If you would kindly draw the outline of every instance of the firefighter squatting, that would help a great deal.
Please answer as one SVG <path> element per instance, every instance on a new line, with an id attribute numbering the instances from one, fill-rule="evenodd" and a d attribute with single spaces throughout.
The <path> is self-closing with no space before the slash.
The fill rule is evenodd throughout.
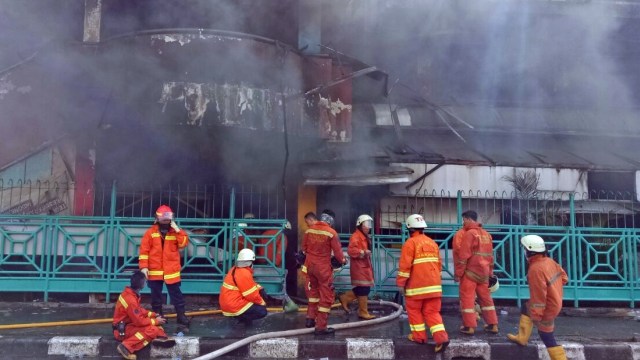
<path id="1" fill-rule="evenodd" d="M 114 337 L 121 342 L 116 349 L 126 359 L 136 359 L 135 352 L 152 342 L 158 346 L 170 348 L 176 341 L 168 336 L 161 326 L 167 322 L 162 313 L 161 298 L 162 286 L 166 284 L 172 304 L 176 307 L 178 331 L 188 331 L 190 323 L 185 314 L 185 304 L 180 288 L 180 251 L 189 242 L 187 232 L 177 227 L 172 210 L 166 204 L 157 208 L 155 221 L 142 238 L 139 256 L 139 269 L 131 277 L 130 284 L 121 294 L 116 305 L 112 324 Z M 414 214 L 405 219 L 410 236 L 402 247 L 396 281 L 399 291 L 405 298 L 410 330 L 409 340 L 418 344 L 427 344 L 427 327 L 435 343 L 435 353 L 444 352 L 450 341 L 441 316 L 442 282 L 441 276 L 442 264 L 439 248 L 435 241 L 424 234 L 427 225 L 422 215 Z M 454 236 L 453 247 L 455 270 L 455 281 L 459 283 L 460 306 L 463 324 L 459 331 L 463 334 L 473 336 L 480 312 L 485 323 L 484 331 L 498 334 L 498 320 L 491 294 L 499 285 L 493 271 L 494 264 L 492 238 L 481 226 L 476 211 L 468 211 L 463 214 L 463 226 Z M 318 219 L 314 213 L 307 213 L 304 218 L 308 228 L 305 232 L 300 253 L 296 253 L 296 259 L 306 277 L 305 291 L 308 300 L 305 327 L 315 327 L 314 334 L 320 336 L 333 334 L 335 330 L 328 326 L 328 318 L 335 296 L 333 282 L 334 270 L 347 264 L 337 233 L 333 228 L 335 213 L 325 209 Z M 522 346 L 527 346 L 534 324 L 552 360 L 566 360 L 564 349 L 554 339 L 554 321 L 560 312 L 562 304 L 563 287 L 567 282 L 567 275 L 560 265 L 549 257 L 544 241 L 539 235 L 525 235 L 521 241 L 529 267 L 527 278 L 531 297 L 522 307 L 518 334 L 508 334 L 508 339 Z M 237 318 L 239 322 L 247 325 L 267 315 L 266 300 L 270 298 L 253 277 L 253 267 L 257 257 L 251 248 L 243 248 L 238 252 L 236 263 L 225 276 L 220 292 L 219 303 L 224 316 Z M 350 313 L 349 304 L 357 299 L 359 317 L 367 321 L 376 317 L 368 312 L 367 303 L 370 290 L 374 283 L 370 234 L 374 219 L 365 214 L 356 219 L 356 229 L 350 238 L 347 253 L 351 261 L 350 270 L 352 289 L 338 296 L 344 312 Z M 151 288 L 152 312 L 140 307 L 140 292 L 146 284 Z"/>

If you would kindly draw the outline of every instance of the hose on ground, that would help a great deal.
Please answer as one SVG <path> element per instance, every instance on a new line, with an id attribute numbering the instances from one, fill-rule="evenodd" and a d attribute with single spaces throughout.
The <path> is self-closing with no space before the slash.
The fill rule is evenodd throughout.
<path id="1" fill-rule="evenodd" d="M 206 360 L 213 359 L 244 346 L 245 346 L 255 341 L 279 337 L 287 337 L 313 333 L 315 329 L 310 328 L 292 330 L 271 332 L 267 333 L 257 334 L 243 339 L 226 346 L 208 354 L 198 357 L 192 360 Z M 402 314 L 403 310 L 402 306 L 393 302 L 379 300 L 377 301 L 369 300 L 368 304 L 377 304 L 395 307 L 397 309 L 392 314 L 382 317 L 370 320 L 366 320 L 355 322 L 332 324 L 331 327 L 337 330 L 375 325 L 398 318 Z"/>

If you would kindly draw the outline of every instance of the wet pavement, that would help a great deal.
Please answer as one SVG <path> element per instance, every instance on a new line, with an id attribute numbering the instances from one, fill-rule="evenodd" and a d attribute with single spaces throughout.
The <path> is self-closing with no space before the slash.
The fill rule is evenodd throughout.
<path id="1" fill-rule="evenodd" d="M 629 309 L 600 309 L 567 309 L 556 321 L 556 336 L 561 341 L 588 344 L 599 343 L 606 344 L 640 341 L 640 323 L 637 319 L 640 315 L 639 310 Z M 270 332 L 304 328 L 305 314 L 301 312 L 296 314 L 271 313 L 264 319 L 256 321 L 250 328 L 240 324 L 236 320 L 217 315 L 196 316 L 192 318 L 191 330 L 187 335 L 213 342 L 218 341 L 221 346 L 248 336 Z M 102 319 L 111 319 L 114 304 L 21 303 L 0 303 L 0 325 L 78 320 Z M 500 334 L 488 334 L 481 330 L 482 321 L 475 336 L 461 335 L 457 330 L 461 324 L 456 302 L 447 299 L 442 312 L 445 325 L 452 341 L 484 341 L 490 343 L 506 343 L 506 332 L 517 332 L 519 312 L 516 307 L 498 306 Z M 110 320 L 108 322 L 100 324 L 26 328 L 22 329 L 0 329 L 0 340 L 16 339 L 28 343 L 24 345 L 27 350 L 29 341 L 33 344 L 41 343 L 55 336 L 97 336 L 113 341 Z M 329 340 L 335 342 L 352 338 L 389 339 L 403 345 L 409 332 L 408 322 L 405 313 L 398 318 L 384 324 L 338 331 Z M 333 309 L 330 318 L 330 324 L 358 321 L 355 311 L 346 317 L 341 310 Z M 371 305 L 370 309 L 373 314 L 383 316 L 393 312 L 394 308 Z M 298 335 L 298 340 L 312 342 L 318 340 L 313 334 Z M 171 335 L 176 329 L 175 319 L 170 319 L 170 323 L 164 327 Z M 83 359 L 95 359 L 118 358 L 117 354 L 108 354 L 98 357 L 83 357 Z M 232 353 L 224 359 L 246 358 L 243 354 L 236 356 Z M 201 307 L 189 309 L 190 311 L 211 310 L 213 309 Z M 170 313 L 173 308 L 166 306 L 165 312 Z M 339 357 L 331 356 L 330 360 L 337 360 Z M 535 333 L 531 340 L 538 340 Z"/>

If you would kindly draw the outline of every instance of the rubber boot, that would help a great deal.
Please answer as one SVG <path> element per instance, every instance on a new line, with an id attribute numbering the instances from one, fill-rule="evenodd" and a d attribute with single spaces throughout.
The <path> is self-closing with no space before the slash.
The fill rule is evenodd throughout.
<path id="1" fill-rule="evenodd" d="M 177 322 L 178 326 L 177 327 L 177 332 L 182 332 L 184 333 L 189 331 L 190 321 L 185 314 L 185 311 L 182 309 L 177 311 Z"/>
<path id="2" fill-rule="evenodd" d="M 342 306 L 342 307 L 346 314 L 350 314 L 350 310 L 349 305 L 352 301 L 356 299 L 356 296 L 352 290 L 350 290 L 340 295 L 339 296 L 339 300 Z"/>
<path id="3" fill-rule="evenodd" d="M 359 306 L 358 313 L 359 318 L 366 320 L 374 319 L 376 316 L 372 315 L 368 313 L 368 297 L 366 296 L 360 296 L 356 298 L 358 298 L 358 302 Z"/>
<path id="4" fill-rule="evenodd" d="M 522 346 L 526 346 L 531 335 L 533 326 L 533 323 L 530 317 L 526 315 L 521 315 L 519 325 L 519 331 L 517 335 L 509 334 L 507 335 L 508 339 Z"/>
<path id="5" fill-rule="evenodd" d="M 554 346 L 556 347 L 547 348 L 547 350 L 551 360 L 567 360 L 567 358 L 564 350 L 562 346 Z"/>

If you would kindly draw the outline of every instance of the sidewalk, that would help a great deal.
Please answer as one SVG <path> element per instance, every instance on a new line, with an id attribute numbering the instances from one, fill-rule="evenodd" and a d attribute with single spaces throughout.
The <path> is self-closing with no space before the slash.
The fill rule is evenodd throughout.
<path id="1" fill-rule="evenodd" d="M 307 334 L 294 338 L 263 340 L 224 355 L 223 359 L 263 358 L 332 359 L 436 359 L 432 344 L 421 346 L 408 341 L 409 328 L 406 316 L 379 325 L 339 331 L 332 337 L 317 337 Z M 640 323 L 635 318 L 638 314 L 632 309 L 569 309 L 556 322 L 558 340 L 566 347 L 568 359 L 640 360 Z M 117 344 L 111 333 L 110 323 L 7 330 L 0 330 L 0 345 L 4 351 L 0 358 L 33 359 L 62 359 L 70 357 L 82 357 L 86 359 L 118 358 L 115 348 Z M 193 317 L 189 336 L 178 337 L 177 347 L 169 350 L 155 348 L 139 353 L 138 358 L 188 359 L 203 355 L 251 335 L 269 332 L 304 328 L 304 313 L 292 314 L 272 313 L 249 329 L 221 315 Z M 489 335 L 480 330 L 473 337 L 459 334 L 460 319 L 455 301 L 447 300 L 443 309 L 444 322 L 452 342 L 442 359 L 503 359 L 514 360 L 545 359 L 546 353 L 535 332 L 529 347 L 520 347 L 506 341 L 506 333 L 517 331 L 519 313 L 516 307 L 499 307 L 500 335 Z M 0 303 L 0 325 L 8 324 L 106 318 L 111 318 L 113 304 L 6 303 Z M 344 316 L 341 310 L 333 310 L 330 317 L 330 324 L 357 320 L 357 315 Z M 387 315 L 393 309 L 370 306 L 377 315 Z M 175 331 L 175 320 L 171 319 L 166 329 L 169 334 Z M 165 312 L 172 312 L 171 307 L 167 307 Z"/>

